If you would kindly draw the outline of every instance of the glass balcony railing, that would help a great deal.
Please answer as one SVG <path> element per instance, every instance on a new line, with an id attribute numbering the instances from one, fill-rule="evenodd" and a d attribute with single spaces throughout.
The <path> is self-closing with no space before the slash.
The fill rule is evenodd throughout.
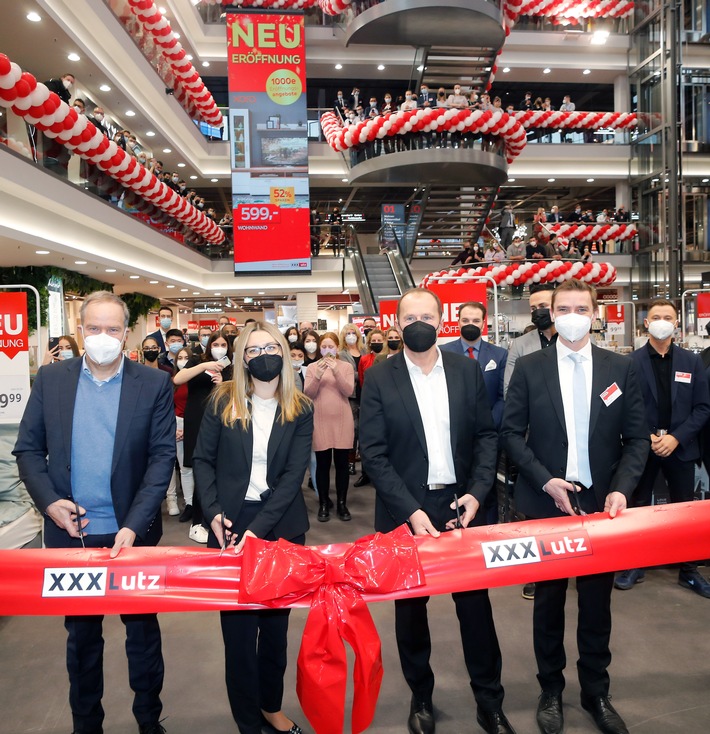
<path id="1" fill-rule="evenodd" d="M 1 109 L 0 114 L 0 149 L 8 150 L 24 158 L 30 163 L 40 167 L 91 195 L 99 198 L 142 222 L 147 226 L 179 243 L 212 259 L 231 258 L 233 253 L 231 223 L 221 227 L 225 234 L 225 241 L 219 245 L 210 244 L 188 227 L 146 200 L 132 190 L 121 185 L 98 167 L 70 152 L 67 148 L 26 123 L 7 109 Z"/>

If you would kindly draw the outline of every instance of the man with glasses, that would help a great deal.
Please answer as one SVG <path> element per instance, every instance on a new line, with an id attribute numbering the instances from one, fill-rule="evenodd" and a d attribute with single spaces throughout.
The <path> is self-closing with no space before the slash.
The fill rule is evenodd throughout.
<path id="1" fill-rule="evenodd" d="M 85 298 L 80 314 L 85 356 L 40 367 L 23 416 L 15 449 L 20 476 L 38 509 L 45 515 L 44 539 L 48 548 L 111 548 L 110 557 L 115 558 L 124 547 L 157 545 L 162 533 L 160 509 L 176 460 L 175 437 L 176 426 L 170 377 L 165 371 L 151 369 L 125 358 L 122 352 L 128 329 L 129 312 L 125 303 L 115 294 L 100 290 Z M 75 734 L 100 734 L 103 730 L 103 642 L 101 616 L 67 616 L 64 623 L 68 633 L 67 663 L 70 685 L 69 698 Z M 133 712 L 141 734 L 160 734 L 165 731 L 159 722 L 162 709 L 160 697 L 164 672 L 159 624 L 155 614 L 120 615 L 125 627 L 130 686 L 134 692 Z"/>

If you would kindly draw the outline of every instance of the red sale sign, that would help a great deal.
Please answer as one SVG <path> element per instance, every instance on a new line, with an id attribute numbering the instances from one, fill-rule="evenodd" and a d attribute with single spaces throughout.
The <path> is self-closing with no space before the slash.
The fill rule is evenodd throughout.
<path id="1" fill-rule="evenodd" d="M 310 272 L 310 205 L 308 179 L 308 155 L 304 16 L 298 14 L 249 13 L 227 15 L 229 91 L 235 273 Z"/>
<path id="2" fill-rule="evenodd" d="M 485 283 L 464 283 L 460 284 L 431 285 L 426 288 L 437 294 L 441 300 L 443 310 L 442 327 L 438 337 L 448 339 L 461 337 L 458 325 L 459 309 L 462 304 L 471 301 L 482 303 L 487 307 L 487 289 Z M 380 316 L 383 330 L 395 326 L 395 318 L 398 300 L 380 301 Z M 483 324 L 482 334 L 487 334 L 487 324 Z"/>
<path id="3" fill-rule="evenodd" d="M 0 423 L 19 423 L 30 392 L 29 367 L 29 338 L 27 308 L 27 295 L 23 292 L 0 292 Z"/>

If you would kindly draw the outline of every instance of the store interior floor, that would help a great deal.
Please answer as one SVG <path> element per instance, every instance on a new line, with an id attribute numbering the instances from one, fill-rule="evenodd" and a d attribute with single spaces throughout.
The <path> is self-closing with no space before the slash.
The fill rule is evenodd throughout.
<path id="1" fill-rule="evenodd" d="M 677 569 L 663 568 L 647 572 L 646 581 L 627 592 L 614 591 L 611 681 L 613 701 L 633 734 L 706 734 L 710 729 L 710 602 L 677 585 Z M 71 728 L 64 655 L 65 633 L 60 617 L 0 618 L 0 733 L 5 734 L 69 734 Z M 223 678 L 223 649 L 217 612 L 160 615 L 166 670 L 163 697 L 167 734 L 220 734 L 237 731 L 229 712 Z M 518 734 L 534 734 L 538 690 L 532 646 L 532 602 L 522 599 L 520 586 L 491 590 L 495 620 L 503 654 L 503 682 L 506 690 L 505 711 Z M 449 595 L 430 599 L 429 618 L 435 647 L 431 661 L 437 678 L 434 696 L 438 733 L 451 734 L 482 731 L 475 721 L 475 705 L 464 668 L 454 608 Z M 400 670 L 394 638 L 393 603 L 385 602 L 370 605 L 382 642 L 385 673 L 375 720 L 368 731 L 377 734 L 405 733 L 410 696 Z M 138 732 L 131 711 L 132 694 L 128 686 L 123 627 L 118 618 L 107 618 L 105 625 L 105 734 Z M 303 487 L 313 522 L 307 541 L 311 544 L 350 541 L 373 531 L 373 488 L 350 489 L 349 505 L 354 520 L 346 524 L 334 517 L 327 523 L 316 522 L 317 503 L 313 491 Z M 598 731 L 580 704 L 575 662 L 576 601 L 573 589 L 568 597 L 567 649 L 569 661 L 564 703 L 566 734 Z M 289 638 L 290 644 L 284 710 L 307 731 L 312 731 L 300 708 L 295 691 L 297 654 L 307 609 L 292 611 Z M 187 538 L 188 526 L 165 514 L 163 545 L 193 545 Z"/>

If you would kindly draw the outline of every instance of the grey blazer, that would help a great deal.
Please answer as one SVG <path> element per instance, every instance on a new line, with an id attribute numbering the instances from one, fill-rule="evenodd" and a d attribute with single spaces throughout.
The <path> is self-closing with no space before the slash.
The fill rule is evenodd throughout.
<path id="1" fill-rule="evenodd" d="M 507 396 L 508 387 L 512 376 L 517 359 L 523 356 L 539 351 L 541 347 L 539 331 L 536 329 L 512 340 L 508 353 L 504 376 L 504 396 Z"/>

